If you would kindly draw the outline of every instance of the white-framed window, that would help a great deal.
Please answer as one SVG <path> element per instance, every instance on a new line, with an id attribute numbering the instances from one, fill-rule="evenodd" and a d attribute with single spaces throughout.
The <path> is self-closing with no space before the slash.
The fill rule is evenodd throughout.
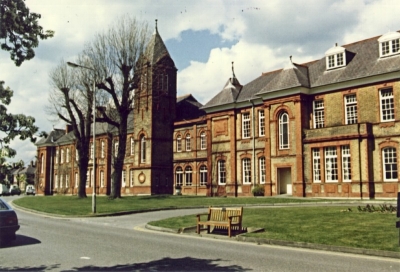
<path id="1" fill-rule="evenodd" d="M 246 112 L 244 113 L 242 113 L 242 138 L 250 138 L 251 135 L 250 130 L 250 113 Z"/>
<path id="2" fill-rule="evenodd" d="M 58 187 L 58 176 L 59 175 L 55 174 L 54 179 L 54 188 L 57 189 Z"/>
<path id="3" fill-rule="evenodd" d="M 314 183 L 318 183 L 321 182 L 321 166 L 320 149 L 318 148 L 312 148 L 312 152 L 313 168 L 313 181 Z"/>
<path id="4" fill-rule="evenodd" d="M 69 188 L 69 174 L 66 174 L 65 177 L 65 188 Z"/>
<path id="5" fill-rule="evenodd" d="M 349 145 L 345 145 L 341 147 L 342 155 L 342 178 L 344 182 L 350 182 L 352 178 L 351 173 L 351 160 L 350 147 Z"/>
<path id="6" fill-rule="evenodd" d="M 266 161 L 264 156 L 263 156 L 259 158 L 259 178 L 260 184 L 265 184 L 266 180 Z"/>
<path id="7" fill-rule="evenodd" d="M 357 118 L 358 113 L 357 108 L 357 98 L 355 94 L 350 94 L 352 95 L 347 95 L 344 97 L 345 109 L 345 115 L 346 121 L 345 119 L 346 124 L 356 124 L 358 121 L 358 116 Z"/>
<path id="8" fill-rule="evenodd" d="M 116 158 L 118 155 L 119 142 L 117 141 L 115 141 L 114 146 L 114 157 Z"/>
<path id="9" fill-rule="evenodd" d="M 79 159 L 79 152 L 77 148 L 75 148 L 75 156 L 77 162 Z"/>
<path id="10" fill-rule="evenodd" d="M 176 169 L 175 173 L 176 183 L 177 186 L 182 186 L 183 184 L 183 171 L 182 167 L 178 166 Z"/>
<path id="11" fill-rule="evenodd" d="M 104 178 L 104 172 L 102 169 L 100 172 L 100 187 L 105 187 Z"/>
<path id="12" fill-rule="evenodd" d="M 326 60 L 326 64 L 327 70 L 343 67 L 346 65 L 346 51 L 344 47 L 338 46 L 336 45 L 325 52 Z"/>
<path id="13" fill-rule="evenodd" d="M 389 89 L 384 89 L 380 90 L 380 104 L 381 122 L 395 121 L 394 110 L 394 102 L 393 89 L 391 88 L 387 88 Z"/>
<path id="14" fill-rule="evenodd" d="M 186 151 L 191 151 L 191 138 L 190 134 L 187 134 L 185 138 L 185 145 Z"/>
<path id="15" fill-rule="evenodd" d="M 70 159 L 70 150 L 68 147 L 66 150 L 66 162 L 69 163 Z"/>
<path id="16" fill-rule="evenodd" d="M 134 185 L 134 174 L 132 173 L 134 173 L 133 169 L 130 169 L 129 177 L 130 179 L 130 186 L 133 187 Z"/>
<path id="17" fill-rule="evenodd" d="M 93 159 L 94 153 L 94 149 L 93 142 L 91 142 L 90 147 L 90 159 Z"/>
<path id="18" fill-rule="evenodd" d="M 378 40 L 379 44 L 379 49 L 380 57 L 386 57 L 398 54 L 400 53 L 400 33 L 396 32 L 391 32 L 381 36 Z"/>
<path id="19" fill-rule="evenodd" d="M 86 187 L 90 187 L 91 172 L 91 171 L 89 168 L 87 171 L 86 183 Z"/>
<path id="20" fill-rule="evenodd" d="M 341 52 L 342 53 L 339 53 L 327 56 L 327 60 L 328 70 L 330 69 L 337 68 L 345 66 L 345 53 Z"/>
<path id="21" fill-rule="evenodd" d="M 322 100 L 316 100 L 313 102 L 313 106 L 314 124 L 314 128 L 323 128 L 324 126 L 324 101 Z"/>
<path id="22" fill-rule="evenodd" d="M 185 169 L 185 185 L 188 186 L 192 186 L 192 167 L 190 166 L 186 166 Z"/>
<path id="23" fill-rule="evenodd" d="M 182 139 L 181 135 L 178 135 L 176 139 L 176 150 L 177 152 L 181 152 L 182 150 Z"/>
<path id="24" fill-rule="evenodd" d="M 326 182 L 337 182 L 338 180 L 338 171 L 337 152 L 337 148 L 335 147 L 326 147 L 325 150 L 325 172 Z"/>
<path id="25" fill-rule="evenodd" d="M 59 154 L 59 150 L 57 148 L 55 156 L 55 163 L 58 163 Z"/>
<path id="26" fill-rule="evenodd" d="M 104 158 L 105 156 L 105 143 L 102 139 L 101 144 L 101 158 Z"/>
<path id="27" fill-rule="evenodd" d="M 397 155 L 397 151 L 395 148 L 391 147 L 387 147 L 383 149 L 382 150 L 383 175 L 383 180 L 386 181 L 398 181 L 398 166 Z"/>
<path id="28" fill-rule="evenodd" d="M 244 158 L 242 161 L 242 166 L 243 184 L 247 184 L 251 183 L 251 160 L 248 158 Z"/>
<path id="29" fill-rule="evenodd" d="M 259 136 L 265 136 L 265 114 L 264 110 L 260 110 L 258 111 L 259 119 Z"/>
<path id="30" fill-rule="evenodd" d="M 90 182 L 89 186 L 92 187 L 93 187 L 95 183 L 94 176 L 94 171 L 92 168 L 90 172 L 91 176 L 90 178 Z"/>
<path id="31" fill-rule="evenodd" d="M 134 138 L 132 137 L 130 137 L 130 154 L 131 156 L 134 155 Z"/>
<path id="32" fill-rule="evenodd" d="M 207 167 L 205 165 L 201 165 L 203 166 L 200 166 L 200 173 L 199 171 L 200 179 L 199 177 L 200 182 L 200 186 L 206 186 L 207 184 Z"/>
<path id="33" fill-rule="evenodd" d="M 64 163 L 64 149 L 61 149 L 61 153 L 60 162 L 61 164 Z"/>
<path id="34" fill-rule="evenodd" d="M 146 139 L 144 135 L 142 135 L 141 138 L 141 155 L 140 153 L 141 157 L 141 163 L 145 163 L 146 161 Z"/>
<path id="35" fill-rule="evenodd" d="M 282 112 L 279 116 L 279 149 L 288 149 L 289 147 L 289 117 L 287 113 L 286 112 Z"/>
<path id="36" fill-rule="evenodd" d="M 44 173 L 44 156 L 42 153 L 41 158 L 41 173 Z"/>
<path id="37" fill-rule="evenodd" d="M 206 135 L 207 134 L 203 131 L 202 133 L 201 131 L 200 138 L 200 148 L 201 150 L 205 150 L 207 146 Z"/>
<path id="38" fill-rule="evenodd" d="M 75 172 L 75 187 L 77 188 L 79 184 L 79 177 L 78 172 Z"/>
<path id="39" fill-rule="evenodd" d="M 218 168 L 218 184 L 221 185 L 225 185 L 226 183 L 226 165 L 225 160 L 219 160 L 217 164 Z"/>
<path id="40" fill-rule="evenodd" d="M 126 187 L 126 170 L 123 170 L 122 173 L 122 187 Z"/>

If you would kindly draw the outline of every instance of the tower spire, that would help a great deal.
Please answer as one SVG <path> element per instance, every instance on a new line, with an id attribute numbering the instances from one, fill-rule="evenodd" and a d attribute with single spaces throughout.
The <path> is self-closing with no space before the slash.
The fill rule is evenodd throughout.
<path id="1" fill-rule="evenodd" d="M 158 24 L 158 19 L 155 19 L 155 33 L 158 33 L 158 29 L 157 22 Z"/>
<path id="2" fill-rule="evenodd" d="M 234 71 L 234 63 L 232 60 L 232 72 L 233 78 L 236 78 Z"/>

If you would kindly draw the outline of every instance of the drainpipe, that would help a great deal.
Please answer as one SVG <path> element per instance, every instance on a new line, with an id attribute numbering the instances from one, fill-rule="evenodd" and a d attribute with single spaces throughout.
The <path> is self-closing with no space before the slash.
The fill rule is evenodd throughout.
<path id="1" fill-rule="evenodd" d="M 252 158 L 252 172 L 254 175 L 254 181 L 252 184 L 252 189 L 254 189 L 256 183 L 257 177 L 255 169 L 256 158 L 255 157 L 255 114 L 255 110 L 254 103 L 250 98 L 249 101 L 252 105 Z"/>

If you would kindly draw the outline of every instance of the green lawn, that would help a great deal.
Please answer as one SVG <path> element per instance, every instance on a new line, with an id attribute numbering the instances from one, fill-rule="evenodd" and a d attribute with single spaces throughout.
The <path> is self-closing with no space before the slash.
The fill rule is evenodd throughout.
<path id="1" fill-rule="evenodd" d="M 161 209 L 218 206 L 237 206 L 241 205 L 245 207 L 244 212 L 243 227 L 250 227 L 263 228 L 266 232 L 246 234 L 247 236 L 280 240 L 312 243 L 361 248 L 394 251 L 400 252 L 399 241 L 399 230 L 395 228 L 396 213 L 359 212 L 356 207 L 351 207 L 352 212 L 348 211 L 349 206 L 338 207 L 334 206 L 323 206 L 325 202 L 339 201 L 333 200 L 294 198 L 260 197 L 223 198 L 213 197 L 178 196 L 152 196 L 124 197 L 120 199 L 110 200 L 105 196 L 97 197 L 97 214 Z M 22 197 L 13 201 L 16 205 L 47 213 L 71 216 L 91 216 L 92 197 L 81 199 L 69 196 L 59 196 L 37 197 Z M 196 225 L 196 217 L 193 215 L 168 219 L 149 223 L 152 225 L 177 229 Z M 267 207 L 281 204 L 297 203 L 298 205 L 282 207 Z M 246 205 L 261 205 L 257 208 L 247 207 Z M 321 206 L 307 205 L 309 203 L 320 203 Z"/>
<path id="2" fill-rule="evenodd" d="M 277 240 L 301 242 L 370 249 L 392 251 L 400 252 L 399 241 L 399 230 L 394 226 L 397 219 L 395 213 L 380 213 L 358 212 L 356 207 L 352 207 L 352 212 L 347 211 L 348 207 L 335 207 L 322 206 L 320 207 L 296 207 L 274 208 L 244 208 L 243 227 L 250 227 L 264 228 L 265 232 L 245 234 L 246 236 Z M 171 218 L 159 221 L 150 222 L 151 225 L 177 229 L 196 225 L 196 217 L 194 215 L 175 218 Z"/>
<path id="3" fill-rule="evenodd" d="M 325 201 L 321 199 L 289 198 L 263 197 L 256 198 L 254 197 L 242 197 L 238 198 L 228 197 L 224 198 L 214 197 L 190 196 L 178 196 L 166 195 L 164 196 L 131 196 L 113 200 L 108 199 L 108 197 L 100 196 L 96 197 L 96 205 L 97 213 L 110 213 L 130 211 L 136 211 L 158 209 L 195 207 L 203 207 L 223 205 L 252 205 L 256 204 L 263 205 L 270 205 L 282 203 L 311 203 Z M 24 207 L 39 211 L 54 214 L 69 215 L 80 216 L 91 215 L 92 200 L 91 196 L 82 199 L 72 196 L 55 196 L 37 197 L 25 197 L 14 200 L 14 204 Z"/>

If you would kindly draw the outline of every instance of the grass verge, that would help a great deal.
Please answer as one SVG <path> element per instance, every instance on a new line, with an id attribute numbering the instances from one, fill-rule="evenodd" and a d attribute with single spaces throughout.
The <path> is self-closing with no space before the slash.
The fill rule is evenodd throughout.
<path id="1" fill-rule="evenodd" d="M 317 207 L 296 207 L 274 208 L 244 208 L 243 226 L 250 227 L 264 228 L 266 232 L 244 234 L 247 236 L 269 239 L 330 245 L 380 250 L 400 252 L 399 243 L 399 230 L 395 228 L 396 217 L 396 213 L 379 213 L 359 212 L 356 207 L 351 208 L 352 212 L 348 211 L 348 207 L 334 207 L 321 206 Z M 151 222 L 149 224 L 156 226 L 176 229 L 196 225 L 196 217 L 192 215 Z"/>
<path id="2" fill-rule="evenodd" d="M 111 200 L 107 197 L 99 195 L 96 199 L 96 209 L 98 214 L 107 213 L 113 213 L 131 211 L 143 211 L 157 209 L 177 208 L 218 206 L 225 205 L 272 205 L 282 203 L 310 203 L 326 201 L 322 199 L 286 198 L 262 197 L 257 198 L 253 197 L 246 197 L 234 198 L 229 197 L 225 198 L 196 196 L 179 196 L 166 195 L 162 196 L 132 196 Z M 92 199 L 90 196 L 82 199 L 72 196 L 50 196 L 46 197 L 23 197 L 13 201 L 19 206 L 46 213 L 73 216 L 82 216 L 91 215 Z"/>

